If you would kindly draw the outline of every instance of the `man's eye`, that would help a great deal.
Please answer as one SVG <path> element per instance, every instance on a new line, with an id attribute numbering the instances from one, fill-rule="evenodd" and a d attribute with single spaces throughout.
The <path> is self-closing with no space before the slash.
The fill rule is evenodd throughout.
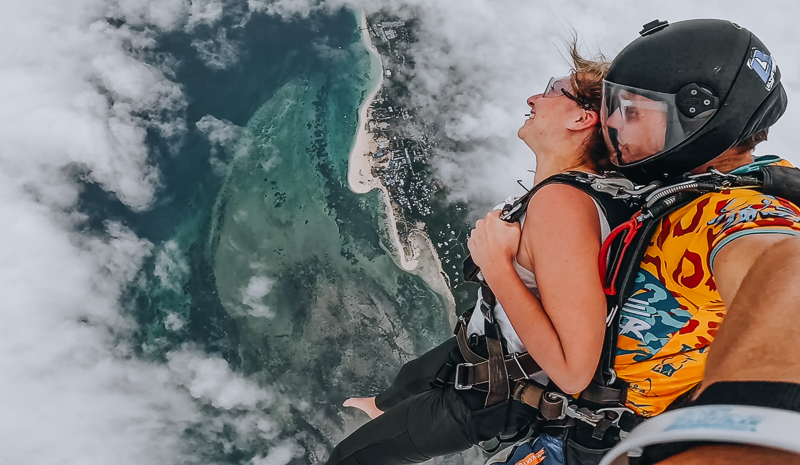
<path id="1" fill-rule="evenodd" d="M 630 106 L 625 108 L 625 116 L 626 120 L 634 119 L 638 119 L 640 115 L 638 109 Z"/>

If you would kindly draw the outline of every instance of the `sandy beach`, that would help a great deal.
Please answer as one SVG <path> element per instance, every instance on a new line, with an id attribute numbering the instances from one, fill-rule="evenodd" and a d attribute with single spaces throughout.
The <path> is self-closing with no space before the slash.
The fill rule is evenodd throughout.
<path id="1" fill-rule="evenodd" d="M 370 154 L 378 150 L 378 143 L 368 129 L 371 104 L 382 88 L 384 76 L 381 58 L 371 39 L 367 26 L 366 14 L 361 10 L 360 21 L 363 43 L 381 66 L 379 82 L 363 102 L 359 112 L 359 123 L 355 142 L 349 157 L 348 179 L 349 187 L 353 192 L 361 194 L 377 189 L 381 190 L 387 217 L 389 237 L 391 241 L 393 255 L 399 266 L 423 279 L 430 288 L 444 298 L 451 323 L 455 322 L 455 303 L 444 274 L 439 257 L 429 237 L 422 231 L 412 233 L 408 239 L 412 249 L 411 254 L 407 254 L 399 238 L 395 212 L 388 192 L 380 180 L 372 175 Z"/>
<path id="2" fill-rule="evenodd" d="M 366 14 L 362 11 L 360 15 L 360 24 L 363 42 L 374 58 L 381 65 L 379 82 L 362 103 L 359 113 L 359 124 L 355 142 L 349 157 L 348 182 L 352 191 L 356 193 L 366 193 L 375 188 L 380 188 L 381 184 L 379 180 L 372 176 L 369 153 L 378 149 L 377 143 L 367 129 L 371 104 L 383 86 L 383 70 L 380 55 L 371 40 L 367 27 Z"/>

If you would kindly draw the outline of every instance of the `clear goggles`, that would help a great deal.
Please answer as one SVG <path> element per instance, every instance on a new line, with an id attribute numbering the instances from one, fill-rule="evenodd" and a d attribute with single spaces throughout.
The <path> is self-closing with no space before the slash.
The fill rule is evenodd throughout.
<path id="1" fill-rule="evenodd" d="M 711 118 L 719 106 L 719 99 L 708 89 L 696 84 L 689 84 L 673 95 L 621 85 L 604 80 L 601 114 L 602 131 L 613 163 L 618 166 L 630 166 L 657 156 L 675 147 L 703 127 Z"/>

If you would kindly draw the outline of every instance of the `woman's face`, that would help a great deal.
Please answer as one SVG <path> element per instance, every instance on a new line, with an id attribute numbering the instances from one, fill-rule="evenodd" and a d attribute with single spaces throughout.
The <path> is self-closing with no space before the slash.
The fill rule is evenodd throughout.
<path id="1" fill-rule="evenodd" d="M 524 141 L 534 152 L 545 151 L 556 143 L 562 143 L 567 134 L 569 123 L 584 111 L 575 101 L 564 95 L 561 89 L 571 92 L 568 76 L 551 83 L 543 94 L 537 94 L 528 98 L 527 103 L 531 109 L 531 114 L 518 131 L 518 137 Z"/>

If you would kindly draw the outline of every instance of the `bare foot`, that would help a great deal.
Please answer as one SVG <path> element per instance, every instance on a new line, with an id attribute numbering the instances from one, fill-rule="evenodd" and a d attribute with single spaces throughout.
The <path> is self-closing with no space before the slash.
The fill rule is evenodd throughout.
<path id="1" fill-rule="evenodd" d="M 375 397 L 371 397 L 369 398 L 350 398 L 346 400 L 343 404 L 343 406 L 348 407 L 353 407 L 361 410 L 367 414 L 372 420 L 376 418 L 384 413 L 383 411 L 376 407 L 375 401 Z"/>

